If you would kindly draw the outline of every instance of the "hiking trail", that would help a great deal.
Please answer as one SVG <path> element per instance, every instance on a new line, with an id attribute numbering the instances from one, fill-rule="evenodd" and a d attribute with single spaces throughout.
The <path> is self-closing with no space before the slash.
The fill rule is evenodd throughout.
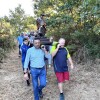
<path id="1" fill-rule="evenodd" d="M 23 77 L 23 73 L 21 63 L 21 58 L 18 57 L 18 49 L 16 49 L 7 54 L 8 56 L 4 59 L 3 63 L 0 64 L 0 100 L 33 100 L 32 85 L 28 87 Z M 100 62 L 96 63 L 95 63 L 92 65 L 87 64 L 83 65 L 77 64 L 75 65 L 75 69 L 72 70 L 70 74 L 70 81 L 66 83 L 64 83 L 64 88 L 65 100 L 100 100 Z M 47 74 L 48 82 L 46 87 L 43 91 L 44 96 L 43 100 L 59 100 L 59 90 L 58 90 L 56 78 L 54 73 L 53 68 L 49 68 Z"/>

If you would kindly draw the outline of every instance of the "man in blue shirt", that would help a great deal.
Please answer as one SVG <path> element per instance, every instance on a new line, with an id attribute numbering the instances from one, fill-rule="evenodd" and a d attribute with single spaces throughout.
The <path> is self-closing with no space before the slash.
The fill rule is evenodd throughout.
<path id="1" fill-rule="evenodd" d="M 21 54 L 20 48 L 23 42 L 24 37 L 22 32 L 20 35 L 20 36 L 17 37 L 17 39 L 19 47 L 19 56 L 20 58 Z"/>
<path id="2" fill-rule="evenodd" d="M 29 62 L 30 62 L 30 65 L 31 69 L 30 67 L 32 77 L 32 81 L 34 93 L 34 100 L 41 100 L 38 98 L 42 98 L 43 97 L 42 90 L 46 85 L 46 75 L 45 64 L 44 57 L 49 58 L 50 54 L 47 52 L 45 48 L 41 49 L 40 46 L 40 40 L 38 39 L 34 39 L 34 46 L 28 49 L 26 56 L 25 62 L 24 65 L 24 74 L 25 72 L 24 76 L 27 80 L 28 73 L 27 75 L 27 70 Z M 38 80 L 39 78 L 39 82 L 38 84 Z"/>

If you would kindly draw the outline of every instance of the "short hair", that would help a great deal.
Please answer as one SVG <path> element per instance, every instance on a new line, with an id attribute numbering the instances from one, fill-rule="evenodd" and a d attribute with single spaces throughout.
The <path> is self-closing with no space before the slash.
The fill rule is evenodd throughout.
<path id="1" fill-rule="evenodd" d="M 40 42 L 40 38 L 36 37 L 35 36 L 33 43 L 35 40 L 39 40 Z"/>
<path id="2" fill-rule="evenodd" d="M 64 38 L 60 38 L 59 41 L 64 40 L 65 42 L 65 39 Z"/>
<path id="3" fill-rule="evenodd" d="M 28 42 L 28 38 L 25 38 L 24 37 L 23 42 L 27 40 Z"/>

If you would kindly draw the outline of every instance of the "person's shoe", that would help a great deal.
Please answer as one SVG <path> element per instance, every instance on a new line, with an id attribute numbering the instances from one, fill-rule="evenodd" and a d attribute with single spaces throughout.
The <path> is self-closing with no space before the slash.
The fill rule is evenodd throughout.
<path id="1" fill-rule="evenodd" d="M 21 55 L 17 56 L 20 57 L 21 57 Z"/>
<path id="2" fill-rule="evenodd" d="M 42 91 L 39 91 L 39 97 L 42 98 L 43 98 L 43 94 Z"/>
<path id="3" fill-rule="evenodd" d="M 30 86 L 30 84 L 29 80 L 25 81 L 27 82 L 27 86 Z"/>
<path id="4" fill-rule="evenodd" d="M 65 100 L 64 95 L 63 93 L 60 93 L 60 100 Z"/>

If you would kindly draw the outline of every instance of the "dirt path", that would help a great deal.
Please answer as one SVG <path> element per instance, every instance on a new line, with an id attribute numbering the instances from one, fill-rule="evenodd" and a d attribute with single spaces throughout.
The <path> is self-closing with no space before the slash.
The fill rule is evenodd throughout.
<path id="1" fill-rule="evenodd" d="M 33 100 L 32 87 L 32 85 L 29 87 L 28 88 L 23 78 L 23 76 L 21 64 L 20 58 L 19 58 L 17 53 L 18 51 L 19 50 L 15 50 L 13 51 L 12 51 L 8 57 L 7 57 L 2 65 L 0 65 L 0 100 Z M 66 99 L 64 100 L 100 100 L 100 63 L 96 64 L 90 66 L 88 63 L 88 66 L 84 65 L 77 65 L 75 69 L 72 71 L 71 72 L 71 78 L 69 82 L 64 84 L 64 91 Z M 48 70 L 48 79 L 49 83 L 48 83 L 46 88 L 44 90 L 44 99 L 42 100 L 59 100 L 59 92 L 57 88 L 57 84 L 55 76 L 53 70 L 53 68 L 49 69 Z"/>

